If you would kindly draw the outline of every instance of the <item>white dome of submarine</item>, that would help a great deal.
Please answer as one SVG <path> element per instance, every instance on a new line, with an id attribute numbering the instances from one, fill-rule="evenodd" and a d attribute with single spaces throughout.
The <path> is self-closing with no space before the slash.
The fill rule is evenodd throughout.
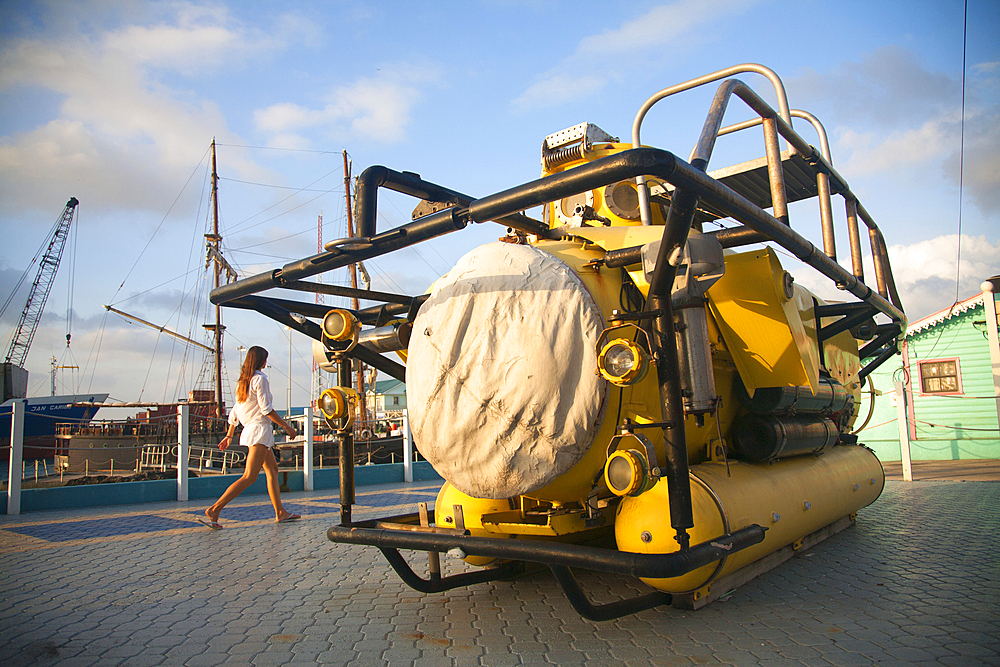
<path id="1" fill-rule="evenodd" d="M 497 242 L 478 247 L 463 257 L 447 275 L 438 281 L 416 317 L 408 350 L 406 379 L 411 429 L 420 452 L 446 480 L 463 493 L 480 498 L 510 498 L 539 489 L 569 470 L 589 449 L 603 422 L 607 382 L 595 373 L 597 340 L 605 325 L 599 307 L 577 274 L 562 261 L 531 246 Z"/>

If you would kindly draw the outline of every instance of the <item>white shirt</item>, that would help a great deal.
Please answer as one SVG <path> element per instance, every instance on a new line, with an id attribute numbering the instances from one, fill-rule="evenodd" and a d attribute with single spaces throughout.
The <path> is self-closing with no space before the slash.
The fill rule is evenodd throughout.
<path id="1" fill-rule="evenodd" d="M 267 377 L 260 371 L 256 371 L 251 379 L 248 395 L 246 400 L 235 404 L 228 418 L 228 423 L 234 426 L 239 422 L 245 426 L 240 438 L 240 445 L 251 446 L 259 443 L 269 447 L 274 445 L 273 429 L 267 415 L 273 411 L 272 398 Z"/>

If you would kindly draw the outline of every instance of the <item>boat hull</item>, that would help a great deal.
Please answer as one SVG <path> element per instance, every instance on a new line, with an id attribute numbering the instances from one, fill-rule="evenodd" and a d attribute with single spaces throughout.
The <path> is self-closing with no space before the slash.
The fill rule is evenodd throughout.
<path id="1" fill-rule="evenodd" d="M 27 400 L 23 432 L 23 459 L 27 460 L 43 458 L 52 458 L 57 452 L 55 435 L 57 423 L 82 423 L 90 421 L 97 413 L 99 407 L 74 405 L 81 403 L 102 403 L 109 394 L 82 394 L 36 397 L 9 400 L 0 405 L 0 441 L 9 447 L 11 435 L 11 411 L 14 400 Z"/>

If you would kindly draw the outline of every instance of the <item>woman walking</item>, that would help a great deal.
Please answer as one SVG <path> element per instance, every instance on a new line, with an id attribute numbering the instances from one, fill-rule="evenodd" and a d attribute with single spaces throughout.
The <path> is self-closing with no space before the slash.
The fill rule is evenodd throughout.
<path id="1" fill-rule="evenodd" d="M 267 488 L 278 523 L 299 519 L 299 515 L 290 513 L 283 506 L 280 498 L 277 463 L 271 449 L 274 444 L 272 421 L 282 427 L 292 439 L 297 436 L 297 431 L 273 410 L 268 378 L 260 371 L 266 364 L 268 353 L 263 347 L 253 346 L 248 350 L 237 385 L 236 394 L 236 404 L 229 415 L 227 435 L 218 446 L 224 451 L 230 446 L 238 422 L 244 425 L 239 444 L 248 448 L 245 470 L 241 478 L 234 482 L 213 505 L 205 510 L 207 520 L 199 519 L 201 523 L 212 529 L 219 529 L 223 527 L 218 521 L 221 510 L 247 488 L 255 482 L 262 467 L 266 476 Z"/>

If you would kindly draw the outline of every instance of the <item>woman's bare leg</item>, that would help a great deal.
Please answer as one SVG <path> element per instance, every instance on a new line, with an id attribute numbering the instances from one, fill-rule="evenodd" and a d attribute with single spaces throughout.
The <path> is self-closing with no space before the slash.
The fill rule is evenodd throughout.
<path id="1" fill-rule="evenodd" d="M 268 493 L 275 511 L 276 521 L 281 521 L 287 518 L 291 514 L 283 507 L 280 496 L 280 484 L 278 478 L 279 471 L 272 451 L 268 450 L 263 462 L 263 467 L 266 477 Z"/>
<path id="2" fill-rule="evenodd" d="M 270 457 L 273 463 L 273 456 L 268 448 L 263 445 L 255 445 L 250 447 L 243 475 L 231 485 L 215 503 L 204 511 L 206 516 L 211 522 L 217 522 L 221 510 L 229 503 L 255 482 L 266 458 L 265 454 Z"/>

